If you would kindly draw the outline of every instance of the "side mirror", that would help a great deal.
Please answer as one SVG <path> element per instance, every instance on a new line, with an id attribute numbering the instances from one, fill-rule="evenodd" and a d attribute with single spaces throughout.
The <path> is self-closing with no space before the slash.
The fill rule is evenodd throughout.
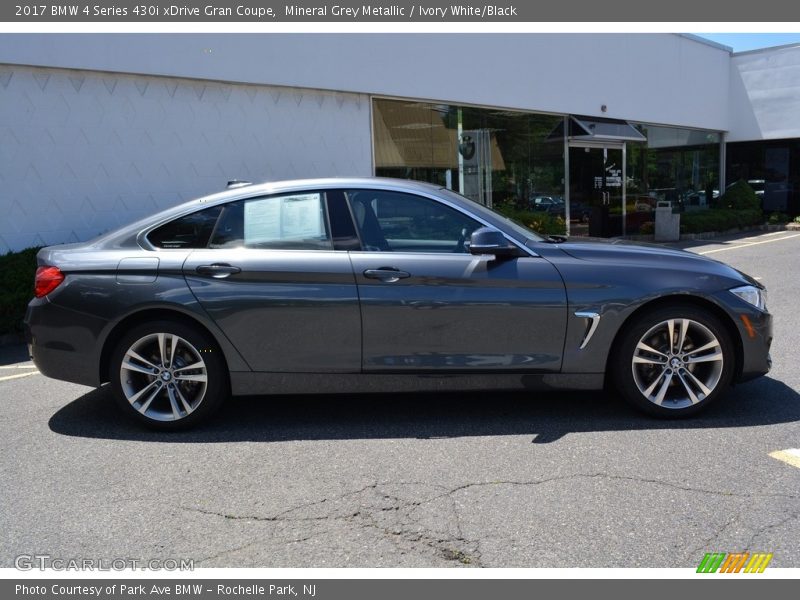
<path id="1" fill-rule="evenodd" d="M 490 227 L 482 227 L 477 229 L 471 234 L 468 247 L 471 254 L 476 255 L 490 254 L 499 257 L 510 257 L 518 255 L 518 249 L 506 239 L 504 235 L 498 230 Z"/>

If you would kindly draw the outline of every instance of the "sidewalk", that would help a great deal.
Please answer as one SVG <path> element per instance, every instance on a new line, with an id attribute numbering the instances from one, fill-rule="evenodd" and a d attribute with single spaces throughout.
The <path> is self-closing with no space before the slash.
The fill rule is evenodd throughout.
<path id="1" fill-rule="evenodd" d="M 696 247 L 703 246 L 736 244 L 747 241 L 755 241 L 761 239 L 769 239 L 778 236 L 794 236 L 800 234 L 800 231 L 786 228 L 778 230 L 762 230 L 758 229 L 707 237 L 707 238 L 698 237 L 690 239 L 683 239 L 673 242 L 649 242 L 661 246 L 679 249 L 689 250 Z"/>
<path id="2" fill-rule="evenodd" d="M 703 234 L 682 234 L 679 240 L 674 242 L 655 242 L 652 235 L 648 236 L 640 236 L 634 235 L 617 238 L 635 242 L 639 242 L 683 249 L 704 245 L 717 244 L 723 244 L 743 239 L 785 233 L 795 233 L 800 231 L 800 223 L 788 223 L 777 225 L 768 225 L 735 231 L 723 232 L 711 232 Z"/>

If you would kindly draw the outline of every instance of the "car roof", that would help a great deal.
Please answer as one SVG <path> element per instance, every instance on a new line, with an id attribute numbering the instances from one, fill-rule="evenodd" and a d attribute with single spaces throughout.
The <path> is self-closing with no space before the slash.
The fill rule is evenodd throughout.
<path id="1" fill-rule="evenodd" d="M 200 206 L 212 206 L 221 203 L 258 196 L 304 190 L 321 190 L 352 187 L 372 189 L 389 189 L 394 191 L 415 193 L 434 193 L 443 187 L 424 182 L 402 179 L 379 177 L 336 177 L 332 178 L 318 178 L 270 181 L 259 183 L 238 183 L 228 189 L 188 201 L 156 214 L 174 216 Z"/>
<path id="2" fill-rule="evenodd" d="M 319 178 L 270 181 L 254 184 L 250 183 L 233 187 L 227 190 L 200 198 L 196 200 L 205 204 L 210 204 L 217 200 L 226 201 L 241 197 L 250 197 L 255 195 L 270 194 L 302 189 L 331 189 L 345 187 L 354 187 L 380 189 L 391 189 L 399 191 L 422 192 L 433 192 L 443 187 L 424 182 L 404 179 L 378 177 L 335 177 L 331 178 Z"/>

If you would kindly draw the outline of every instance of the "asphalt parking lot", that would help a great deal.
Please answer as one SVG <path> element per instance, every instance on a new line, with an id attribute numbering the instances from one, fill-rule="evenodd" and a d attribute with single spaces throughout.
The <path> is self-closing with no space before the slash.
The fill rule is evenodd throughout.
<path id="1" fill-rule="evenodd" d="M 176 435 L 145 432 L 121 418 L 105 389 L 95 390 L 39 376 L 19 347 L 0 348 L 0 507 L 0 567 L 13 567 L 17 555 L 44 554 L 65 559 L 193 559 L 196 567 L 696 567 L 706 552 L 773 552 L 771 567 L 800 567 L 800 457 L 792 461 L 791 450 L 800 448 L 800 373 L 796 351 L 800 341 L 800 232 L 787 232 L 681 245 L 724 261 L 759 278 L 769 289 L 769 307 L 775 316 L 774 367 L 769 376 L 735 387 L 725 399 L 692 421 L 664 422 L 642 416 L 611 395 L 576 393 L 532 397 L 521 394 L 394 395 L 250 398 L 230 400 L 212 426 Z"/>

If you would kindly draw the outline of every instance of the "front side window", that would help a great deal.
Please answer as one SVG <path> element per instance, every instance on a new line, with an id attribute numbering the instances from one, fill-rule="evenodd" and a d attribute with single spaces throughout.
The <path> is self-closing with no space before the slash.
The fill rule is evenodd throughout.
<path id="1" fill-rule="evenodd" d="M 467 252 L 465 242 L 474 230 L 482 226 L 479 222 L 456 210 L 434 200 L 410 194 L 380 190 L 354 190 L 345 192 L 365 251 L 377 251 L 424 252 L 428 253 Z"/>

